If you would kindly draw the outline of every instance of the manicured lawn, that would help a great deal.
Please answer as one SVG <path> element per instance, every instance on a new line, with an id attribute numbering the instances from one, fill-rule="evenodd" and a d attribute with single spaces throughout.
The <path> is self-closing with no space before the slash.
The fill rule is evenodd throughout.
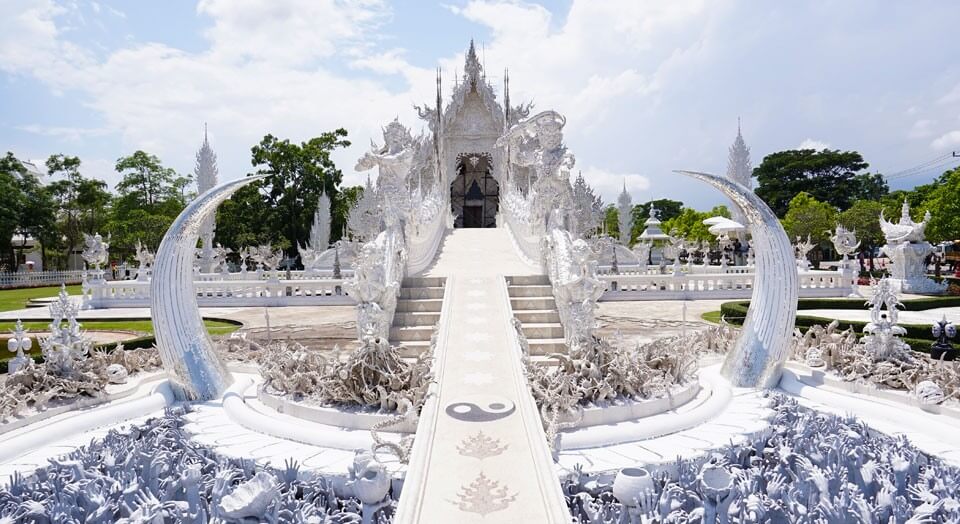
<path id="1" fill-rule="evenodd" d="M 8 311 L 21 309 L 25 308 L 28 301 L 33 298 L 55 297 L 59 292 L 60 286 L 47 286 L 42 287 L 0 290 L 0 311 Z M 67 290 L 72 296 L 82 294 L 81 285 L 67 285 Z"/>
<path id="2" fill-rule="evenodd" d="M 91 320 L 81 321 L 82 329 L 89 331 L 130 331 L 137 332 L 140 336 L 130 341 L 128 347 L 148 347 L 154 343 L 152 322 L 148 320 L 108 320 L 100 321 Z M 204 322 L 210 335 L 224 335 L 232 332 L 239 328 L 239 324 L 217 320 L 209 320 L 205 319 Z M 39 344 L 33 333 L 38 332 L 45 332 L 48 328 L 48 322 L 40 321 L 29 321 L 23 323 L 24 327 L 30 330 L 33 343 L 29 354 L 36 357 L 41 354 Z M 15 355 L 4 351 L 0 356 L 0 374 L 6 371 L 6 362 Z M 7 335 L 13 328 L 16 322 L 3 321 L 0 324 L 0 334 Z M 112 345 L 106 346 L 112 348 Z"/>
<path id="3" fill-rule="evenodd" d="M 145 334 L 153 334 L 152 322 L 148 320 L 108 320 L 104 321 L 94 320 L 81 320 L 82 329 L 89 331 L 133 331 Z M 216 320 L 203 320 L 210 335 L 218 335 L 229 334 L 241 326 L 233 323 Z M 28 321 L 23 323 L 24 327 L 34 332 L 39 331 L 46 331 L 49 323 L 42 321 Z M 7 321 L 0 321 L 0 333 L 7 333 L 14 328 L 15 322 Z"/>
<path id="4" fill-rule="evenodd" d="M 722 315 L 721 311 L 717 310 L 718 311 L 709 311 L 702 314 L 701 317 L 703 320 L 714 323 L 719 323 Z"/>

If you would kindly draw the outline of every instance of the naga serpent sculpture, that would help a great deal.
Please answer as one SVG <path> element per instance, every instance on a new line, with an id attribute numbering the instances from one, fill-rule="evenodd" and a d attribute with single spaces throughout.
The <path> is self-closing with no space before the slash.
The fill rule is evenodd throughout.
<path id="1" fill-rule="evenodd" d="M 165 369 L 170 373 L 176 396 L 182 400 L 212 400 L 222 394 L 230 384 L 231 377 L 215 351 L 199 311 L 193 279 L 193 264 L 200 226 L 206 218 L 213 214 L 219 205 L 242 187 L 265 177 L 252 176 L 219 185 L 198 196 L 182 211 L 164 235 L 156 254 L 150 291 L 151 303 L 151 315 L 159 353 Z"/>
<path id="2" fill-rule="evenodd" d="M 679 170 L 675 172 L 706 182 L 722 192 L 741 209 L 749 225 L 756 259 L 751 301 L 740 335 L 732 351 L 727 354 L 722 367 L 722 374 L 736 387 L 750 387 L 767 388 L 776 386 L 780 378 L 783 364 L 788 356 L 795 321 L 798 295 L 798 277 L 793 248 L 781 224 L 770 208 L 752 191 L 740 184 L 727 178 L 707 173 Z"/>

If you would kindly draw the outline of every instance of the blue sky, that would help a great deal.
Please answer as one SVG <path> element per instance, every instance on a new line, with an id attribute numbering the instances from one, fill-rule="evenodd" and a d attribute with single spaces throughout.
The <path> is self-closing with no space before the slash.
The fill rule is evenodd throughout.
<path id="1" fill-rule="evenodd" d="M 395 116 L 418 131 L 421 126 L 411 105 L 432 100 L 434 68 L 441 67 L 448 83 L 462 66 L 463 54 L 471 37 L 482 49 L 490 81 L 499 87 L 504 67 L 510 67 L 513 100 L 533 99 L 538 109 L 554 109 L 568 116 L 566 140 L 587 180 L 612 202 L 625 179 L 636 202 L 667 196 L 703 208 L 723 201 L 716 193 L 671 174 L 672 168 L 724 171 L 738 116 L 755 165 L 769 152 L 802 146 L 859 150 L 875 171 L 892 174 L 960 150 L 960 42 L 955 37 L 960 3 L 922 0 L 909 2 L 856 0 L 807 2 L 576 0 L 534 3 L 491 0 L 409 1 L 257 0 L 144 1 L 96 0 L 4 0 L 0 5 L 0 146 L 22 158 L 42 160 L 55 152 L 81 156 L 85 173 L 115 183 L 114 160 L 139 148 L 152 152 L 180 172 L 190 172 L 207 121 L 223 180 L 242 176 L 250 170 L 249 148 L 267 133 L 300 141 L 337 127 L 346 127 L 355 145 L 335 157 L 350 184 L 363 179 L 352 167 L 382 125 Z M 960 161 L 946 159 L 912 176 L 893 179 L 893 187 L 909 187 L 929 180 Z"/>

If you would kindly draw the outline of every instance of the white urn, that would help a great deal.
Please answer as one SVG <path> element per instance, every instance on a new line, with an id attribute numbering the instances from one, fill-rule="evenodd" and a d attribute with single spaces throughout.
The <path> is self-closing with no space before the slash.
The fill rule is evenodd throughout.
<path id="1" fill-rule="evenodd" d="M 699 485 L 702 495 L 714 500 L 720 500 L 727 496 L 734 487 L 734 476 L 727 468 L 712 464 L 705 464 L 699 474 Z"/>
<path id="2" fill-rule="evenodd" d="M 648 491 L 655 491 L 653 479 L 649 472 L 646 469 L 637 467 L 622 468 L 617 474 L 614 480 L 613 487 L 613 494 L 622 505 L 629 507 L 633 507 L 638 505 L 638 501 L 642 495 Z"/>

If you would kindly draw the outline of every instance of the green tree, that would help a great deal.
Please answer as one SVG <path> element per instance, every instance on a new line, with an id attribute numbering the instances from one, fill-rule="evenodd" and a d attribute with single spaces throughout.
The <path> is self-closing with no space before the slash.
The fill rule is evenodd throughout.
<path id="1" fill-rule="evenodd" d="M 782 221 L 785 230 L 792 241 L 799 237 L 805 240 L 808 235 L 817 246 L 811 254 L 816 265 L 823 257 L 823 246 L 829 242 L 830 231 L 834 228 L 837 221 L 838 213 L 834 207 L 826 202 L 821 202 L 806 192 L 801 192 L 790 200 L 786 214 Z"/>
<path id="2" fill-rule="evenodd" d="M 119 193 L 113 201 L 107 230 L 112 236 L 111 251 L 118 259 L 123 260 L 133 254 L 137 240 L 156 250 L 164 233 L 185 205 L 186 197 L 181 179 L 173 169 L 164 167 L 158 157 L 142 151 L 136 151 L 132 155 L 118 159 L 116 169 L 123 177 L 116 187 Z"/>
<path id="3" fill-rule="evenodd" d="M 709 232 L 709 227 L 703 223 L 703 220 L 716 216 L 731 217 L 730 211 L 724 205 L 719 205 L 706 212 L 700 212 L 690 208 L 684 208 L 680 214 L 663 222 L 662 229 L 671 235 L 675 234 L 680 236 L 689 240 L 706 241 L 713 241 L 716 237 Z"/>
<path id="4" fill-rule="evenodd" d="M 123 157 L 117 160 L 115 170 L 122 175 L 122 181 L 116 186 L 121 198 L 132 200 L 137 204 L 150 208 L 169 200 L 174 196 L 180 196 L 176 184 L 177 174 L 173 169 L 163 167 L 158 157 L 139 150 L 127 157 Z"/>
<path id="5" fill-rule="evenodd" d="M 607 235 L 615 238 L 619 238 L 619 213 L 616 207 L 612 204 L 608 204 L 604 210 L 603 221 L 603 226 Z"/>
<path id="6" fill-rule="evenodd" d="M 18 219 L 17 232 L 24 241 L 20 247 L 21 255 L 27 238 L 32 236 L 40 245 L 42 266 L 47 267 L 47 249 L 59 247 L 60 239 L 56 222 L 56 204 L 50 191 L 39 180 L 35 175 L 24 170 L 17 179 L 17 185 L 23 197 L 22 203 L 18 209 L 19 218 Z"/>
<path id="7" fill-rule="evenodd" d="M 642 204 L 638 204 L 634 206 L 631 213 L 633 220 L 631 230 L 631 245 L 645 229 L 645 223 L 648 219 L 651 205 L 657 209 L 657 217 L 661 222 L 665 222 L 679 215 L 683 209 L 683 203 L 679 201 L 668 199 L 657 199 Z"/>
<path id="8" fill-rule="evenodd" d="M 298 144 L 292 143 L 286 139 L 282 140 L 267 134 L 260 143 L 252 148 L 252 164 L 257 169 L 255 174 L 268 175 L 265 179 L 257 183 L 272 210 L 268 218 L 269 225 L 276 231 L 282 233 L 283 238 L 278 244 L 292 256 L 296 255 L 296 244 L 306 242 L 320 194 L 324 192 L 330 197 L 333 207 L 337 207 L 340 199 L 339 185 L 342 180 L 342 173 L 335 165 L 329 154 L 336 148 L 349 146 L 346 130 L 340 128 Z M 345 224 L 343 215 L 334 214 L 331 221 L 332 240 L 337 239 Z"/>
<path id="9" fill-rule="evenodd" d="M 853 201 L 860 199 L 877 199 L 889 190 L 881 175 L 860 173 L 869 166 L 858 152 L 825 149 L 819 152 L 811 149 L 782 151 L 768 155 L 752 173 L 758 182 L 756 193 L 771 207 L 778 217 L 784 217 L 791 200 L 801 192 L 806 192 L 818 201 L 827 203 L 836 208 L 847 209 Z"/>
<path id="10" fill-rule="evenodd" d="M 19 210 L 24 206 L 24 195 L 20 189 L 18 181 L 21 176 L 26 173 L 26 169 L 11 152 L 7 152 L 5 156 L 0 158 L 0 266 L 5 266 L 9 270 L 16 270 L 17 265 L 12 243 L 12 239 L 18 228 L 20 216 Z"/>
<path id="11" fill-rule="evenodd" d="M 945 173 L 938 179 L 936 188 L 931 191 L 923 207 L 931 211 L 931 217 L 926 229 L 927 238 L 932 242 L 953 241 L 960 239 L 960 167 L 959 167 Z"/>
<path id="12" fill-rule="evenodd" d="M 869 267 L 873 269 L 873 256 L 875 249 L 884 244 L 884 238 L 879 223 L 879 218 L 883 206 L 880 202 L 869 200 L 857 200 L 846 210 L 839 214 L 839 223 L 849 229 L 856 231 L 856 235 L 861 243 L 860 250 L 869 261 Z"/>
<path id="13" fill-rule="evenodd" d="M 84 233 L 91 234 L 104 230 L 111 196 L 107 189 L 107 184 L 101 180 L 86 178 L 80 173 L 81 162 L 79 158 L 59 154 L 50 156 L 46 162 L 47 170 L 50 177 L 62 177 L 46 186 L 56 205 L 57 227 L 63 252 L 59 259 L 59 267 L 65 268 L 70 260 L 70 254 L 81 246 Z"/>

